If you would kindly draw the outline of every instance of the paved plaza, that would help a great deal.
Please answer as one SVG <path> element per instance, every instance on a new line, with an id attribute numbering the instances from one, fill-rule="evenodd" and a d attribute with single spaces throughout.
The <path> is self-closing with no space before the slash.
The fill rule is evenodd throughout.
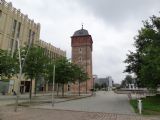
<path id="1" fill-rule="evenodd" d="M 18 107 L 18 111 L 14 113 L 14 106 L 1 106 L 0 109 L 0 120 L 159 120 L 159 117 L 146 117 L 138 115 L 133 112 L 133 110 L 129 104 L 128 100 L 127 95 L 121 94 L 117 94 L 113 92 L 109 92 L 101 91 L 102 92 L 97 92 L 96 96 L 90 97 L 85 98 L 76 100 L 72 100 L 64 102 L 56 103 L 53 109 L 51 106 L 51 103 L 27 107 Z"/>
<path id="2" fill-rule="evenodd" d="M 125 114 L 133 115 L 135 114 L 132 107 L 130 106 L 129 101 L 127 95 L 123 94 L 117 94 L 112 91 L 107 92 L 105 91 L 101 91 L 96 93 L 96 96 L 90 97 L 83 99 L 76 100 L 59 103 L 56 103 L 54 107 L 54 109 L 68 110 L 84 111 L 91 112 L 103 112 L 108 113 Z M 36 106 L 33 108 L 42 108 L 53 109 L 51 106 L 51 104 L 44 104 L 40 106 Z"/>
<path id="3" fill-rule="evenodd" d="M 134 115 L 116 114 L 111 113 L 95 112 L 80 112 L 76 111 L 60 110 L 43 109 L 25 108 L 20 108 L 19 107 L 18 112 L 14 112 L 14 111 L 13 107 L 8 107 L 2 108 L 1 106 L 0 111 L 0 120 L 160 120 L 158 119 L 152 119 L 144 117 Z"/>

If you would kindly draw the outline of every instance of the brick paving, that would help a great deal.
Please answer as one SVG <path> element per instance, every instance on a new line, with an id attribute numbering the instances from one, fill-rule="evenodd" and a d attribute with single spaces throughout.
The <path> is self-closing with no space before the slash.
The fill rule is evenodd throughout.
<path id="1" fill-rule="evenodd" d="M 42 109 L 28 108 L 20 107 L 18 110 L 18 112 L 14 112 L 14 108 L 10 106 L 11 107 L 1 107 L 0 110 L 0 120 L 160 120 L 158 119 L 152 119 L 140 116 L 134 115 L 116 114 L 109 113 L 95 112 L 82 112 L 78 111 L 64 110 L 60 110 Z"/>

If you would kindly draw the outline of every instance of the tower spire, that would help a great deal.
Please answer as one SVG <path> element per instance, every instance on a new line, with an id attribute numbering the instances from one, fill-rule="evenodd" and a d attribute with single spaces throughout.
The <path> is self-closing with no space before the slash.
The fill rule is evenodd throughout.
<path id="1" fill-rule="evenodd" d="M 82 30 L 83 28 L 83 22 L 82 24 Z"/>

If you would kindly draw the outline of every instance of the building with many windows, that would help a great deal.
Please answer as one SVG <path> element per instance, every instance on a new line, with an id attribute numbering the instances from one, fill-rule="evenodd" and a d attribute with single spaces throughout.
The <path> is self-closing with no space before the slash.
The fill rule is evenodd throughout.
<path id="1" fill-rule="evenodd" d="M 61 50 L 61 49 L 54 46 L 50 43 L 48 43 L 42 40 L 38 40 L 40 41 L 37 41 L 37 45 L 42 48 L 44 48 L 46 53 L 50 58 L 54 59 L 62 57 L 66 57 L 66 51 Z"/>
<path id="2" fill-rule="evenodd" d="M 32 43 L 34 43 L 39 40 L 40 34 L 40 23 L 35 23 L 34 20 L 29 19 L 28 16 L 29 15 L 23 15 L 25 14 L 21 13 L 20 9 L 17 9 L 12 6 L 12 3 L 7 3 L 6 1 L 2 0 L 2 1 L 0 4 L 0 49 L 2 49 L 10 51 L 13 53 L 17 47 L 18 41 L 18 40 L 20 41 L 20 45 L 23 46 Z"/>
<path id="3" fill-rule="evenodd" d="M 96 77 L 95 81 L 94 82 L 94 83 L 99 85 L 101 88 L 109 91 L 112 90 L 114 81 L 113 80 L 111 76 L 106 76 L 108 77 L 100 78 Z"/>
<path id="4" fill-rule="evenodd" d="M 9 3 L 4 0 L 0 0 L 0 49 L 5 50 L 6 50 L 13 55 L 14 51 L 17 49 L 18 45 L 18 40 L 20 46 L 23 47 L 27 45 L 35 44 L 45 49 L 47 53 L 51 58 L 55 58 L 63 56 L 65 57 L 66 56 L 66 52 L 48 43 L 41 40 L 40 39 L 40 23 L 33 22 L 35 21 L 33 20 L 28 18 L 28 15 L 23 14 L 20 9 L 17 9 L 13 7 L 11 2 L 9 2 Z M 5 89 L 10 93 L 13 91 L 11 90 L 17 91 L 18 82 L 17 77 L 13 77 L 9 82 L 10 83 L 3 83 L 3 81 L 0 81 L 0 90 L 2 89 L 1 84 L 2 86 L 4 85 L 3 89 Z M 24 78 L 26 77 L 22 77 L 22 79 L 20 82 L 20 91 L 23 92 L 29 92 L 30 86 L 30 80 Z M 32 90 L 34 90 L 34 80 L 32 84 L 33 86 Z"/>
<path id="5" fill-rule="evenodd" d="M 4 0 L 1 0 L 0 5 L 0 49 L 6 50 L 13 55 L 14 51 L 17 49 L 18 45 L 18 40 L 20 46 L 24 46 L 29 44 L 33 44 L 37 41 L 39 40 L 40 34 L 40 25 L 39 23 L 35 23 L 34 20 L 29 19 L 28 16 L 29 15 L 23 15 L 25 14 L 21 13 L 20 9 L 17 9 L 13 7 L 11 2 L 9 3 Z M 17 91 L 18 82 L 17 77 L 13 77 L 8 84 L 9 85 L 5 88 L 2 89 L 4 89 L 10 93 L 13 91 L 11 90 Z M 20 89 L 24 89 L 23 81 L 26 81 L 26 84 L 24 85 L 29 86 L 29 80 L 25 80 L 23 76 L 21 83 Z M 25 87 L 25 91 L 29 91 L 29 87 Z"/>

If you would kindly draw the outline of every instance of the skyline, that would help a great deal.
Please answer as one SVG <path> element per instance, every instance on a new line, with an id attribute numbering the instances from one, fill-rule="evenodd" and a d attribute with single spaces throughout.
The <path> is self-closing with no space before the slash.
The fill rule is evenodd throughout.
<path id="1" fill-rule="evenodd" d="M 147 19 L 154 14 L 155 15 L 159 15 L 160 1 L 156 0 L 141 0 L 140 2 L 137 0 L 133 1 L 125 0 L 121 1 L 109 0 L 102 0 L 91 2 L 91 0 L 67 0 L 69 1 L 61 0 L 58 1 L 54 0 L 45 0 L 47 1 L 39 0 L 15 0 L 7 0 L 7 2 L 11 1 L 14 7 L 21 10 L 21 12 L 28 15 L 30 19 L 33 19 L 41 24 L 41 34 L 40 38 L 45 41 L 51 43 L 55 46 L 67 51 L 67 57 L 71 58 L 71 37 L 74 33 L 76 31 L 80 29 L 83 22 L 84 29 L 88 30 L 89 34 L 92 35 L 93 41 L 93 73 L 101 77 L 112 76 L 113 80 L 119 83 L 123 79 L 125 75 L 123 71 L 125 68 L 125 64 L 123 63 L 129 50 L 135 50 L 133 45 L 134 41 L 133 37 L 138 34 L 138 30 L 143 26 L 142 21 Z"/>

